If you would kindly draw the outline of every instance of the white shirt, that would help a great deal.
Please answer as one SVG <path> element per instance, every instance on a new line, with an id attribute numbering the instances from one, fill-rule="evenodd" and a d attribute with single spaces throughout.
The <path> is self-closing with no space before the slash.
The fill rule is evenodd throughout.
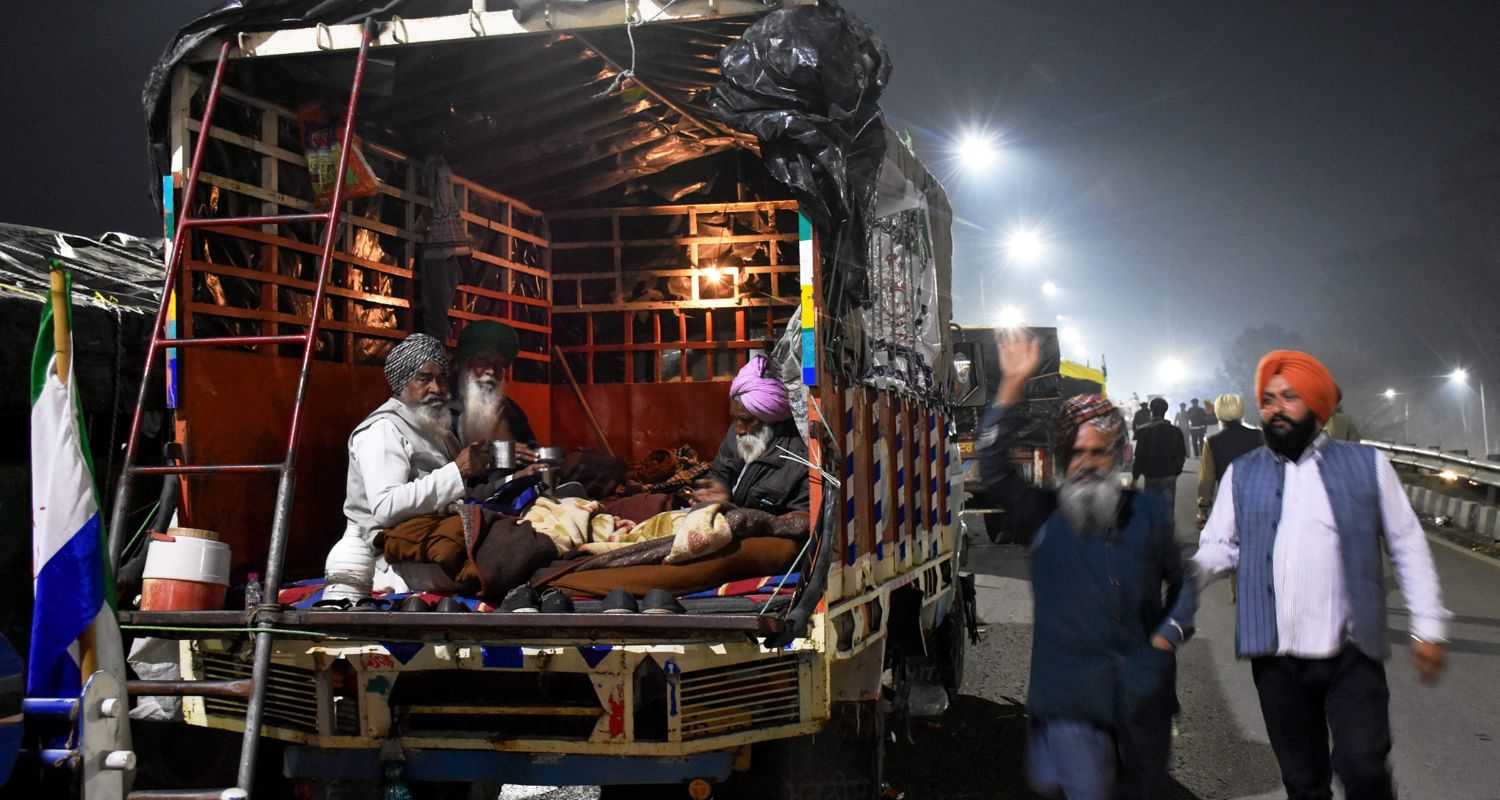
<path id="1" fill-rule="evenodd" d="M 1285 471 L 1281 514 L 1273 550 L 1273 581 L 1276 610 L 1278 654 L 1308 658 L 1327 658 L 1339 652 L 1347 638 L 1349 609 L 1338 533 L 1319 467 L 1327 434 L 1320 434 L 1295 463 L 1283 459 Z M 1389 460 L 1376 453 L 1375 464 L 1383 524 L 1392 565 L 1410 614 L 1410 633 L 1427 641 L 1443 640 L 1449 613 L 1443 606 L 1438 580 L 1427 539 Z M 1232 490 L 1233 464 L 1221 480 L 1211 514 L 1201 535 L 1199 548 L 1193 559 L 1199 570 L 1200 589 L 1238 567 L 1239 541 Z"/>
<path id="2" fill-rule="evenodd" d="M 355 533 L 371 544 L 376 533 L 419 515 L 437 513 L 464 496 L 464 481 L 454 460 L 459 447 L 455 436 L 448 432 L 440 439 L 426 435 L 399 399 L 391 398 L 370 414 L 376 418 L 351 438 L 344 510 L 348 524 L 346 534 Z"/>

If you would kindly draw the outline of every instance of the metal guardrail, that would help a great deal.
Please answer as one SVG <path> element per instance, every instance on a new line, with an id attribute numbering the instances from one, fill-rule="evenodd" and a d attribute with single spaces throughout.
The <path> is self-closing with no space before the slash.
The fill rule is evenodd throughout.
<path id="1" fill-rule="evenodd" d="M 1476 459 L 1443 452 L 1365 439 L 1362 443 L 1386 453 L 1394 464 L 1409 466 L 1438 473 L 1448 472 L 1458 479 L 1463 479 L 1491 487 L 1500 487 L 1500 462 Z"/>

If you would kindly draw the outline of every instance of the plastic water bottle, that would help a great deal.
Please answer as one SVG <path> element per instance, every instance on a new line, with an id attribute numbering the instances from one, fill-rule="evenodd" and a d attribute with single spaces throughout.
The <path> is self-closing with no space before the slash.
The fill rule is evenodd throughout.
<path id="1" fill-rule="evenodd" d="M 259 573 L 252 572 L 248 574 L 245 590 L 245 610 L 255 610 L 263 602 L 263 590 L 260 578 Z"/>

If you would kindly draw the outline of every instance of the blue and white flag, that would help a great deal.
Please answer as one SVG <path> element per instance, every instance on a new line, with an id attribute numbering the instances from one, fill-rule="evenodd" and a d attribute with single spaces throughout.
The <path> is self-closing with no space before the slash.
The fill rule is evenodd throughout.
<path id="1" fill-rule="evenodd" d="M 104 599 L 110 594 L 105 555 L 107 548 L 97 497 L 86 429 L 81 418 L 76 382 L 70 374 L 65 382 L 59 378 L 54 350 L 53 311 L 50 300 L 42 315 L 41 328 L 34 351 L 31 380 L 32 411 L 30 420 L 32 493 L 34 602 L 33 623 L 27 674 L 27 695 L 41 697 L 76 697 L 80 691 L 79 638 L 96 619 L 104 625 L 97 632 L 115 631 L 113 611 Z"/>

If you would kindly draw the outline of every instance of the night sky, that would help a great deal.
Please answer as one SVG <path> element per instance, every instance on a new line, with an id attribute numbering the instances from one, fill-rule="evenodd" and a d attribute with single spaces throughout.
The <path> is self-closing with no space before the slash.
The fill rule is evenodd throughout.
<path id="1" fill-rule="evenodd" d="M 1019 305 L 1034 324 L 1052 324 L 1059 312 L 1081 333 L 1093 361 L 1107 357 L 1112 395 L 1163 392 L 1176 399 L 1246 388 L 1215 379 L 1233 339 L 1249 327 L 1273 324 L 1328 360 L 1344 386 L 1350 409 L 1376 426 L 1392 421 L 1378 391 L 1396 387 L 1411 404 L 1413 439 L 1441 437 L 1445 446 L 1462 446 L 1459 402 L 1477 418 L 1477 399 L 1439 377 L 1461 363 L 1500 393 L 1500 289 L 1500 3 L 1382 5 L 1012 2 L 989 0 L 851 0 L 845 4 L 882 34 L 896 67 L 884 103 L 891 127 L 911 131 L 922 156 L 946 181 L 959 217 L 954 283 L 958 322 L 990 323 L 1001 304 Z M 176 27 L 215 2 L 147 0 L 129 3 L 11 3 L 0 39 L 6 53 L 8 191 L 0 195 L 0 219 L 92 234 L 112 229 L 157 236 L 160 226 L 150 201 L 139 95 L 146 73 Z M 982 175 L 963 170 L 950 151 L 960 132 L 980 126 L 1003 138 L 1000 160 Z M 1003 264 L 1003 231 L 1018 222 L 1040 227 L 1051 245 L 1042 263 L 1026 268 Z M 1156 368 L 1169 355 L 1183 360 L 1190 374 L 1177 386 L 1164 386 Z M 1053 300 L 1040 295 L 1046 279 L 1061 287 Z M 1471 420 L 1470 446 L 1478 446 L 1478 422 Z M 979 302 L 982 272 L 989 306 Z"/>

